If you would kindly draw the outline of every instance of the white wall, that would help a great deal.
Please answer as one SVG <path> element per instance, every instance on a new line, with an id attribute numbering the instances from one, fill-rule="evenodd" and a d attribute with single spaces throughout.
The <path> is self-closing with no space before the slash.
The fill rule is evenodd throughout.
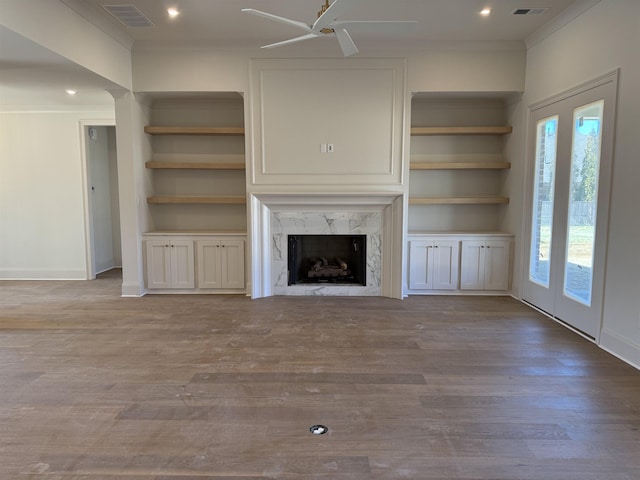
<path id="1" fill-rule="evenodd" d="M 87 274 L 83 187 L 84 177 L 81 150 L 81 120 L 101 118 L 113 120 L 113 111 L 95 111 L 91 112 L 0 112 L 0 278 L 52 278 L 85 279 Z"/>
<path id="2" fill-rule="evenodd" d="M 518 48 L 509 44 L 508 48 L 497 45 L 491 49 L 447 48 L 440 50 L 427 50 L 422 53 L 413 53 L 408 58 L 408 92 L 522 92 L 524 88 L 524 82 L 526 54 L 524 47 Z"/>
<path id="3" fill-rule="evenodd" d="M 527 66 L 525 103 L 529 105 L 614 70 L 620 68 L 612 192 L 605 283 L 604 306 L 601 345 L 640 367 L 640 256 L 637 251 L 640 240 L 640 218 L 636 207 L 640 203 L 638 147 L 638 133 L 640 129 L 640 63 L 636 47 L 640 44 L 640 3 L 636 0 L 602 0 L 566 26 L 530 47 L 527 57 Z"/>

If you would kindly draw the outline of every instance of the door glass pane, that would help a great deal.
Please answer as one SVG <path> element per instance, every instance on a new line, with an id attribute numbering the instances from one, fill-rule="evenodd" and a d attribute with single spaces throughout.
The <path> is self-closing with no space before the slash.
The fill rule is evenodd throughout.
<path id="1" fill-rule="evenodd" d="M 531 237 L 529 275 L 530 280 L 545 287 L 549 288 L 551 242 L 552 238 L 553 209 L 556 162 L 558 115 L 538 121 L 536 129 L 536 137 L 535 170 L 532 223 Z"/>
<path id="2" fill-rule="evenodd" d="M 591 305 L 596 218 L 601 145 L 603 100 L 574 109 L 574 114 L 571 165 L 571 176 L 564 284 L 564 295 L 588 306 Z"/>

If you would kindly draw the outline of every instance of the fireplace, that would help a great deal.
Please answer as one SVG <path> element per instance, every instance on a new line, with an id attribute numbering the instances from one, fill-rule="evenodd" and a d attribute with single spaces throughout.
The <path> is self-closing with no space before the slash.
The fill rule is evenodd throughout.
<path id="1" fill-rule="evenodd" d="M 402 225 L 404 197 L 396 193 L 378 193 L 372 194 L 307 194 L 292 193 L 282 194 L 263 193 L 251 195 L 251 229 L 252 297 L 257 298 L 274 295 L 345 296 L 387 296 L 402 299 Z M 290 284 L 289 273 L 288 245 L 289 237 L 300 235 L 364 236 L 365 251 L 364 272 L 361 283 L 304 283 Z"/>
<path id="2" fill-rule="evenodd" d="M 288 235 L 288 285 L 307 284 L 333 284 L 366 286 L 366 235 L 321 235 L 306 234 L 302 235 Z"/>

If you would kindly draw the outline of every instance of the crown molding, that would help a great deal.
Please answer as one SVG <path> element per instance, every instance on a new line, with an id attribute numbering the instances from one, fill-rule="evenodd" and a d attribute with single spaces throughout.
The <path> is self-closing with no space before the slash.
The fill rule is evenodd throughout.
<path id="1" fill-rule="evenodd" d="M 551 20 L 543 25 L 543 26 L 524 40 L 527 50 L 531 48 L 577 18 L 603 0 L 578 0 L 573 4 Z"/>

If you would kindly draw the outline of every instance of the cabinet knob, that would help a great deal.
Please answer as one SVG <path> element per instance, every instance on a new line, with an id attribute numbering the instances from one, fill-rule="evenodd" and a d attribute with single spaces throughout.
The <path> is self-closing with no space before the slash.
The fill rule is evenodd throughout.
<path id="1" fill-rule="evenodd" d="M 485 248 L 484 244 L 483 246 L 482 244 L 481 248 Z"/>

